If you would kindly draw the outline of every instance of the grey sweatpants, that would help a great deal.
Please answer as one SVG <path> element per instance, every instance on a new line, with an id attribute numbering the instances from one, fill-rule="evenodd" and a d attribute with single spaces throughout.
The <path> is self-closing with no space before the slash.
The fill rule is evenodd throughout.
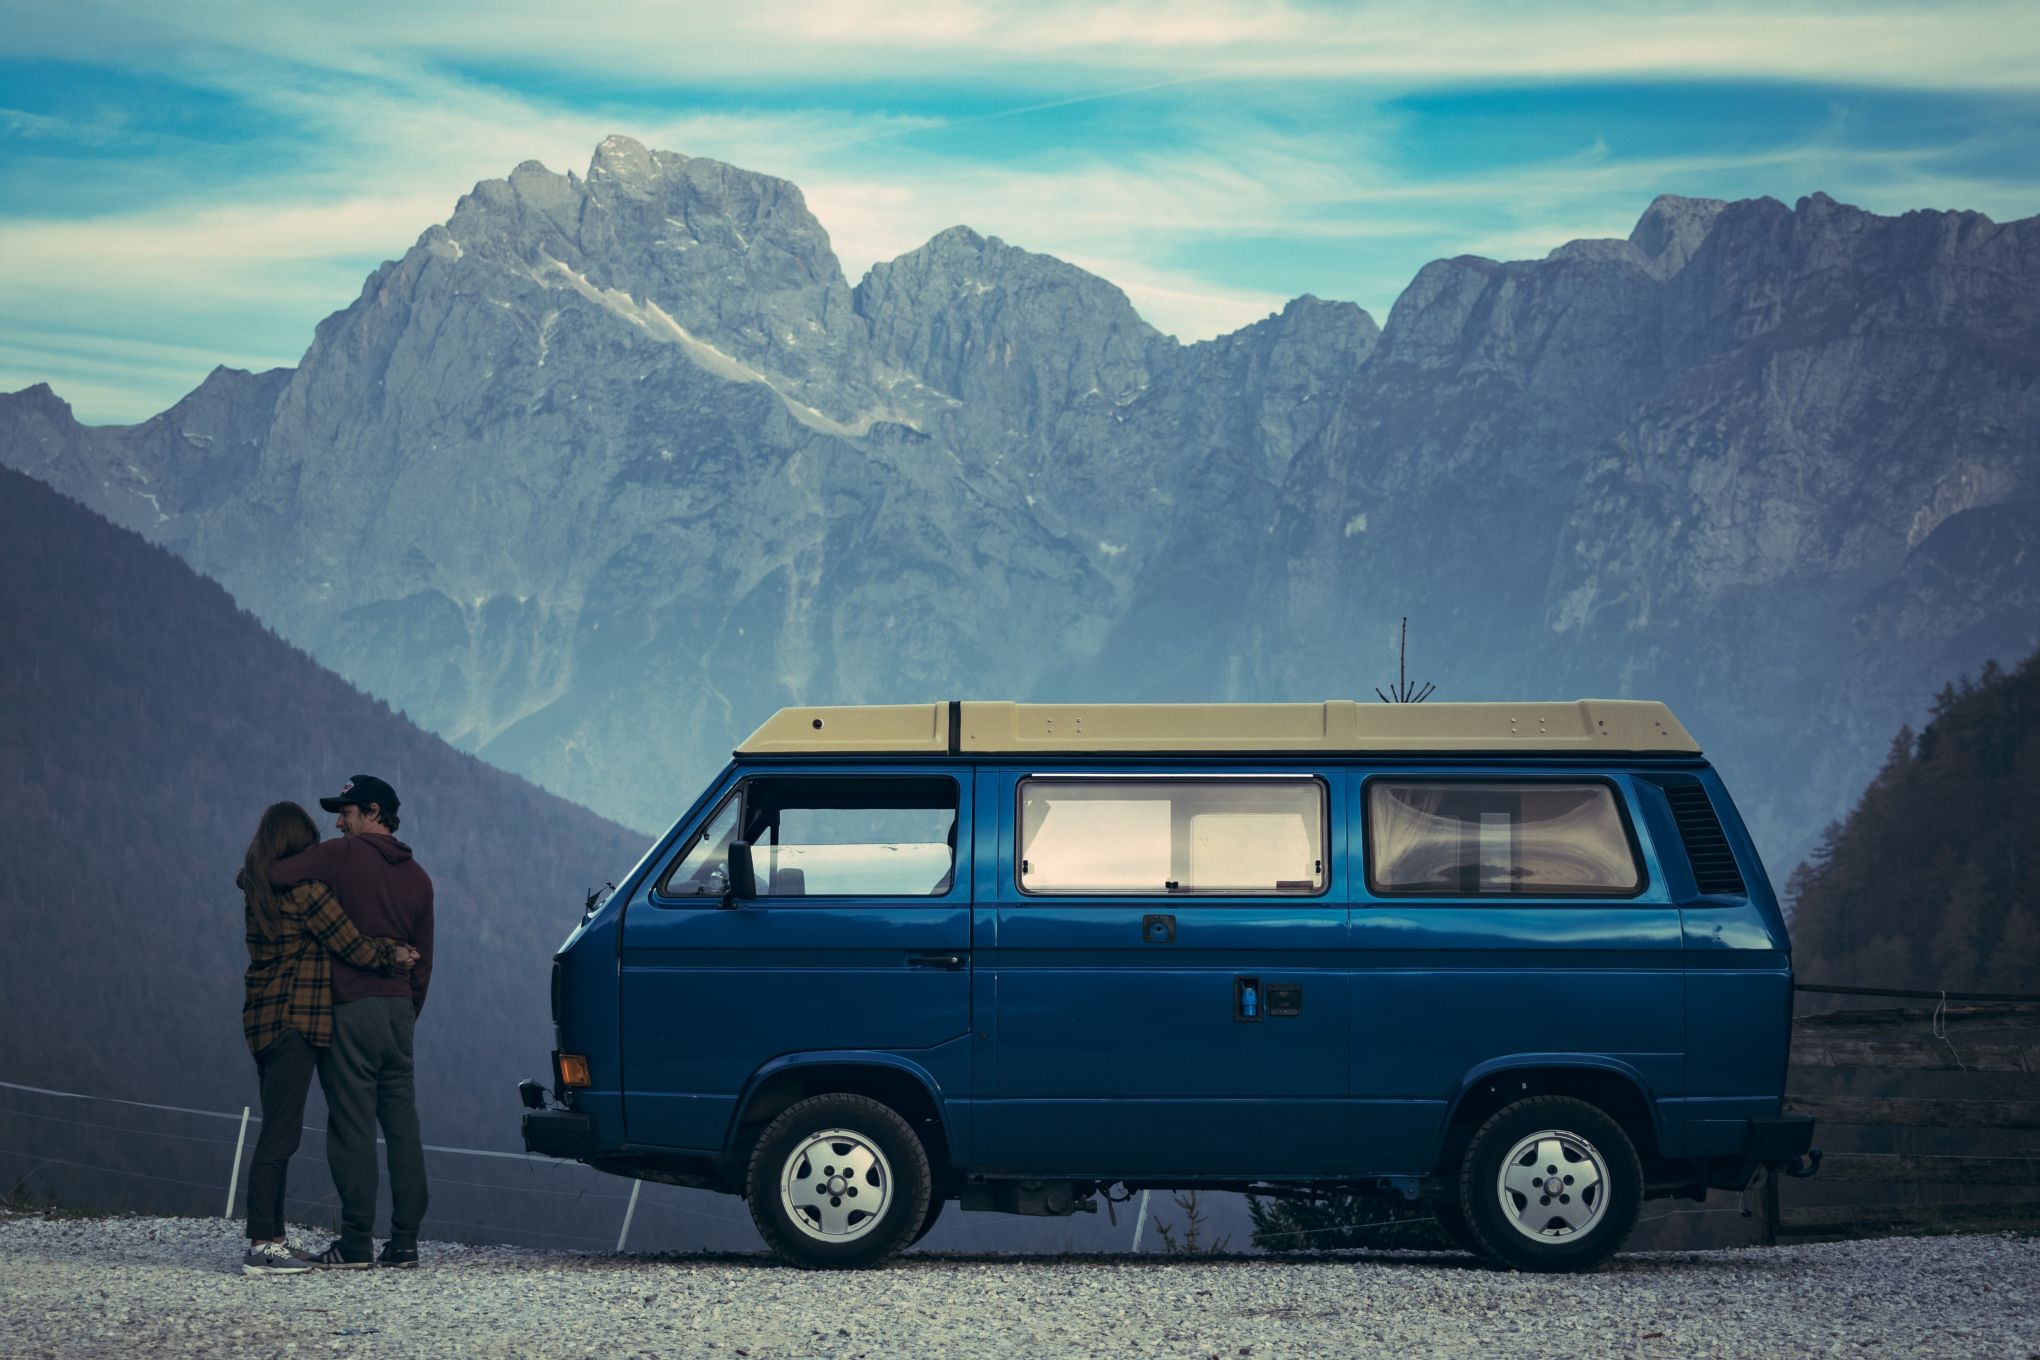
<path id="1" fill-rule="evenodd" d="M 336 1006 L 333 1044 L 319 1051 L 318 1071 L 329 1112 L 326 1154 L 341 1204 L 341 1248 L 352 1259 L 372 1254 L 378 1183 L 375 1142 L 378 1124 L 386 1144 L 392 1196 L 391 1243 L 414 1247 L 429 1199 L 415 1096 L 413 1068 L 414 1006 L 406 998 L 369 998 Z"/>

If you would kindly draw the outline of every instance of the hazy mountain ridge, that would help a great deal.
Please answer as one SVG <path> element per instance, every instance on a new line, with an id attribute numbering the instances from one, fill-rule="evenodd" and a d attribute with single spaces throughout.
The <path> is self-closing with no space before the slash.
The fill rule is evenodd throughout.
<path id="1" fill-rule="evenodd" d="M 2040 275 L 2035 226 L 1949 212 L 1878 218 L 1815 195 L 1798 205 L 1659 198 L 1626 241 L 1572 242 L 1539 262 L 1439 261 L 1423 269 L 1379 330 L 1360 308 L 1306 298 L 1236 334 L 1187 347 L 1153 331 L 1106 280 L 958 227 L 849 285 L 798 190 L 783 181 L 610 138 L 582 178 L 529 165 L 480 186 L 328 321 L 296 371 L 214 379 L 170 413 L 130 430 L 79 430 L 43 390 L 0 399 L 0 461 L 30 470 L 181 552 L 313 654 L 485 757 L 636 825 L 661 825 L 733 739 L 782 701 L 902 701 L 963 694 L 1056 698 L 1304 698 L 1365 694 L 1391 664 L 1389 627 L 1411 615 L 1416 663 L 1447 699 L 1636 692 L 1671 699 L 1737 781 L 1774 856 L 1799 850 L 1873 769 L 1883 736 L 1985 648 L 2020 655 L 2040 632 L 2040 559 L 2030 551 L 2035 450 L 2040 441 Z M 239 441 L 265 424 L 251 474 Z"/>
<path id="2" fill-rule="evenodd" d="M 551 1043 L 546 1001 L 551 953 L 574 925 L 585 890 L 626 870 L 645 849 L 645 839 L 445 745 L 286 644 L 174 557 L 20 474 L 0 469 L 0 569 L 11 586 L 0 606 L 0 671 L 14 700 L 0 707 L 0 801 L 17 846 L 0 864 L 11 942 L 0 963 L 9 1021 L 0 1031 L 0 1070 L 8 1081 L 217 1110 L 237 1109 L 254 1095 L 253 1069 L 240 1028 L 244 916 L 234 877 L 264 806 L 292 798 L 328 824 L 314 800 L 361 770 L 386 776 L 404 798 L 401 833 L 435 881 L 437 934 L 435 978 L 419 1028 L 421 1104 L 430 1141 L 477 1146 L 516 1145 L 515 1080 L 543 1073 Z M 148 1165 L 129 1147 L 127 1165 Z"/>

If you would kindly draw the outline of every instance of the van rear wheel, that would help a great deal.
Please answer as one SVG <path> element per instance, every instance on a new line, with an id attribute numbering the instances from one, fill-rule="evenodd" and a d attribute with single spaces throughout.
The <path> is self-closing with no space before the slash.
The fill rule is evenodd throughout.
<path id="1" fill-rule="evenodd" d="M 1537 1096 L 1508 1105 L 1485 1122 L 1466 1149 L 1459 1178 L 1459 1207 L 1485 1255 L 1513 1269 L 1541 1272 L 1574 1272 L 1594 1269 L 1614 1254 L 1632 1232 L 1641 1203 L 1642 1170 L 1635 1148 L 1620 1124 L 1600 1108 L 1570 1096 Z"/>
<path id="2" fill-rule="evenodd" d="M 910 1125 L 891 1108 L 867 1096 L 833 1092 L 797 1102 L 774 1119 L 752 1148 L 745 1191 L 754 1221 L 770 1247 L 793 1264 L 809 1268 L 857 1268 L 879 1264 L 908 1245 L 922 1227 L 930 1209 L 931 1173 L 925 1150 Z"/>

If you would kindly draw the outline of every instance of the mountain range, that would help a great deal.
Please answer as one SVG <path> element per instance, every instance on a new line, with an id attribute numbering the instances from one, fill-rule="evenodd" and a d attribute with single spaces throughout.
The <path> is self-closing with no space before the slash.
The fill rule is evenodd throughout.
<path id="1" fill-rule="evenodd" d="M 1413 669 L 1443 700 L 1632 695 L 1669 700 L 1728 775 L 1780 882 L 1947 677 L 2032 650 L 2040 614 L 2040 223 L 1929 210 L 1882 218 L 1815 194 L 1796 203 L 1657 198 L 1627 239 L 1575 241 L 1536 261 L 1442 260 L 1424 268 L 1379 325 L 1360 307 L 1306 296 L 1240 332 L 1188 346 L 1153 330 L 1109 281 L 959 226 L 850 284 L 797 187 L 780 179 L 611 137 L 581 176 L 529 164 L 480 184 L 319 327 L 300 365 L 259 375 L 220 368 L 169 411 L 133 427 L 84 427 L 46 386 L 0 397 L 0 458 L 175 552 L 310 655 L 465 750 L 641 831 L 662 828 L 741 735 L 780 704 L 1006 697 L 1069 701 L 1363 697 L 1394 674 L 1396 620 L 1409 617 Z"/>

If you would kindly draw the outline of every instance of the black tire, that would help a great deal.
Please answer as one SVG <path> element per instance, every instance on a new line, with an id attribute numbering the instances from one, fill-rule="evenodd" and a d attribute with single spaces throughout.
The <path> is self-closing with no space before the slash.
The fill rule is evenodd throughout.
<path id="1" fill-rule="evenodd" d="M 755 1224 L 771 1248 L 790 1263 L 806 1268 L 852 1269 L 877 1265 L 906 1247 L 928 1219 L 932 1177 L 925 1149 L 909 1124 L 887 1105 L 862 1095 L 831 1093 L 805 1099 L 780 1114 L 764 1131 L 752 1150 L 746 1177 L 746 1195 Z M 822 1134 L 838 1134 L 839 1138 L 817 1141 Z M 867 1212 L 859 1198 L 878 1207 Z"/>
<path id="2" fill-rule="evenodd" d="M 1461 1163 L 1458 1205 L 1483 1255 L 1505 1267 L 1532 1272 L 1577 1272 L 1595 1269 L 1617 1252 L 1636 1224 L 1643 1184 L 1641 1165 L 1631 1140 L 1616 1119 L 1586 1101 L 1564 1096 L 1538 1096 L 1519 1101 L 1494 1114 L 1475 1134 Z M 1519 1186 L 1540 1181 L 1552 1189 L 1548 1195 L 1533 1187 L 1527 1195 L 1505 1183 L 1505 1175 Z"/>
<path id="3" fill-rule="evenodd" d="M 1486 1250 L 1472 1231 L 1454 1193 L 1451 1197 L 1441 1196 L 1430 1203 L 1440 1233 L 1452 1247 L 1484 1259 L 1488 1256 Z"/>

